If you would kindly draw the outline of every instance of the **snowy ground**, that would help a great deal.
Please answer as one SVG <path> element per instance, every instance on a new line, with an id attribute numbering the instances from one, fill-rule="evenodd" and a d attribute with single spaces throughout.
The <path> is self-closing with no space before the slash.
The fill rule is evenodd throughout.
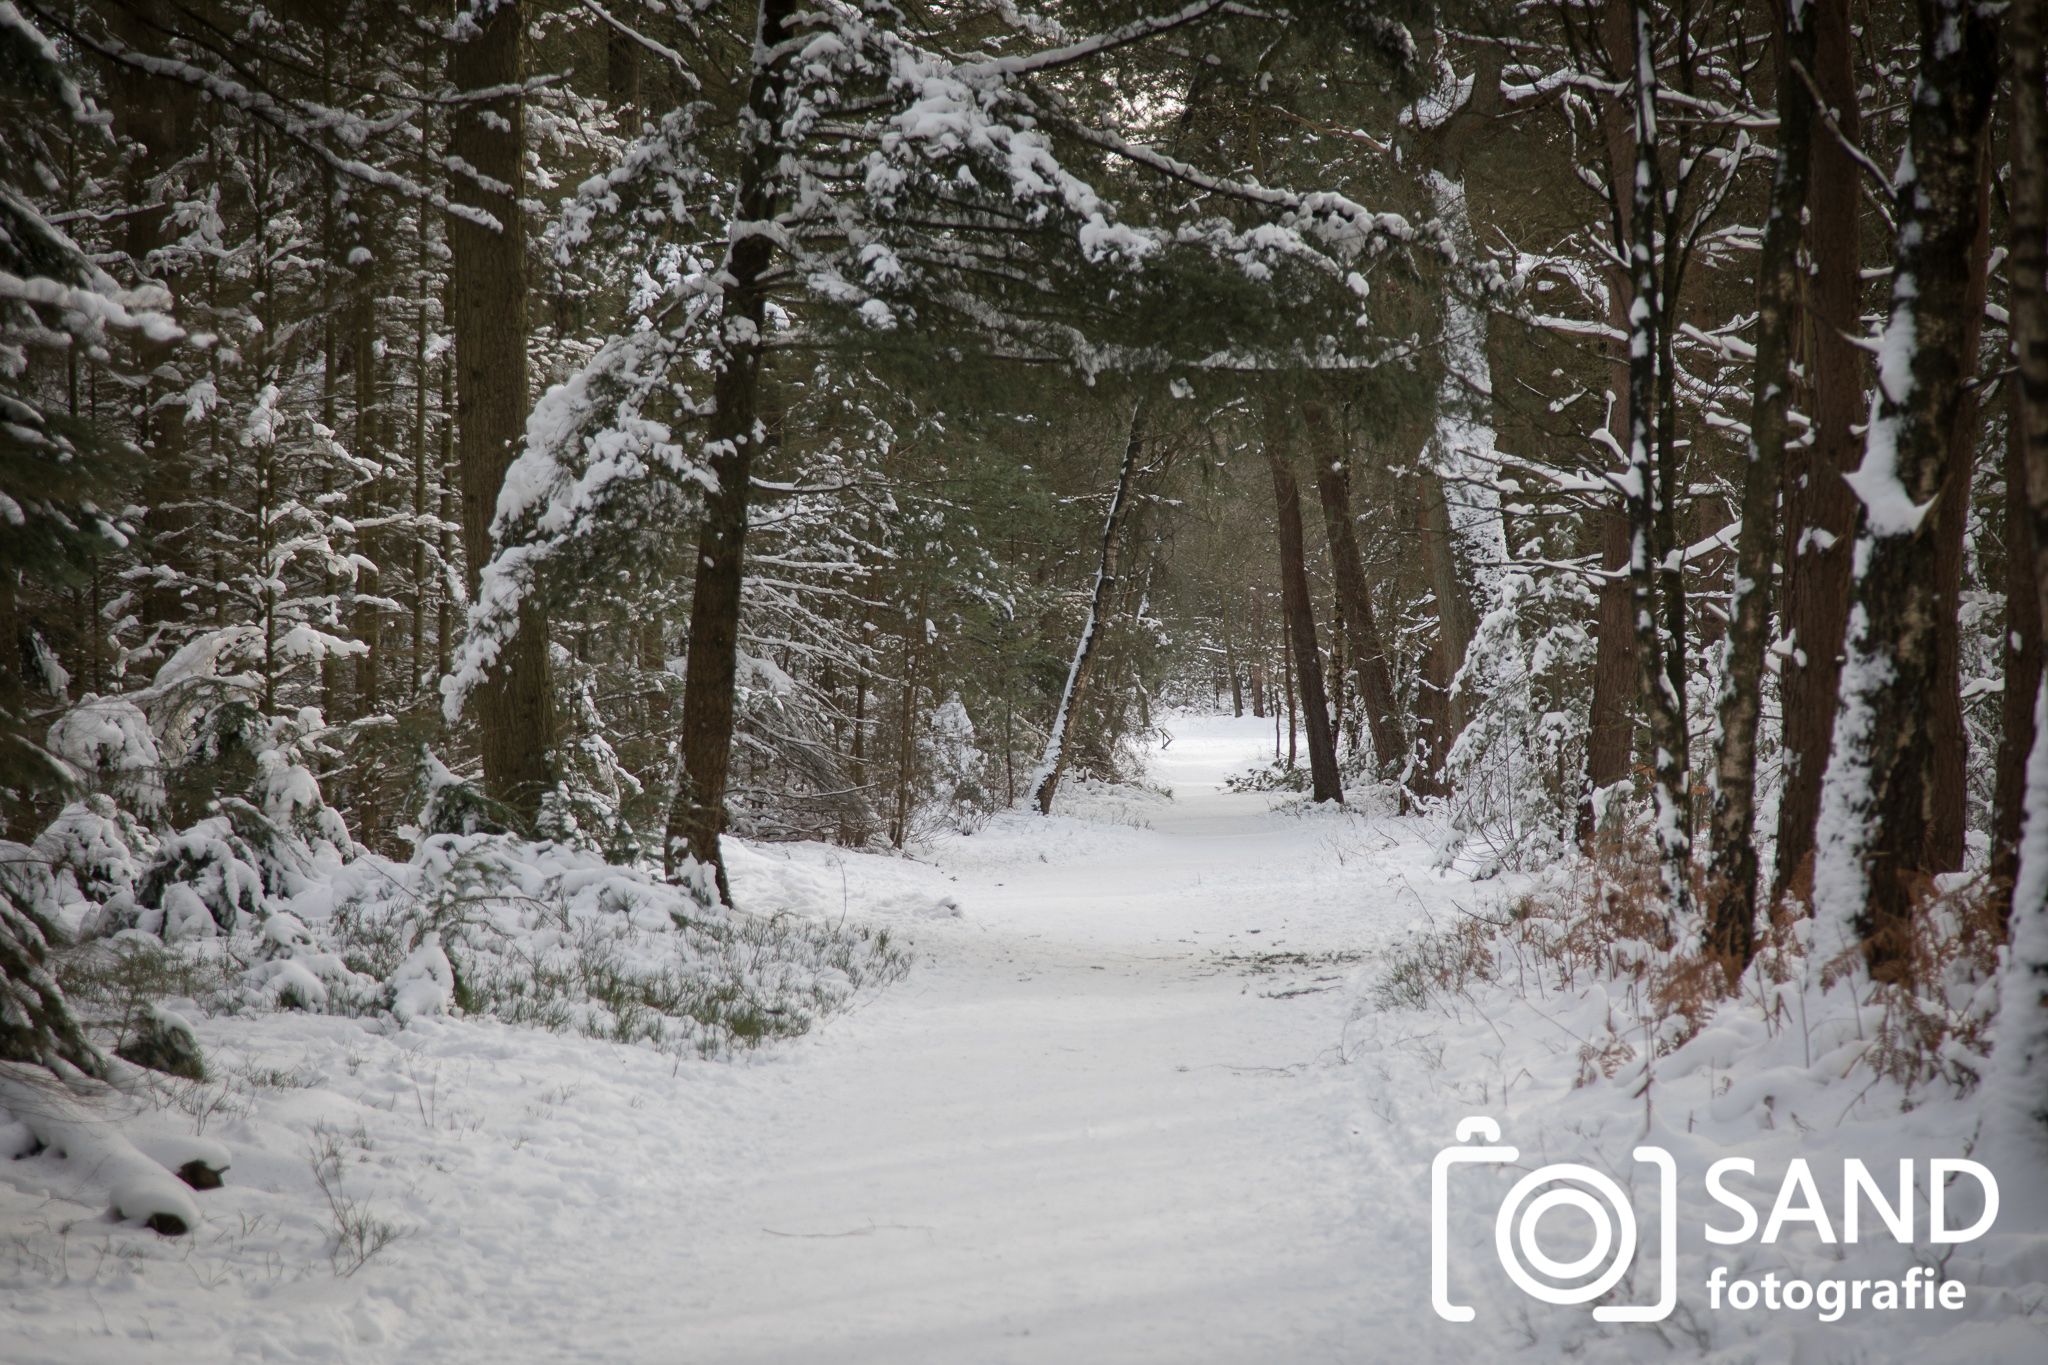
<path id="1" fill-rule="evenodd" d="M 1515 1036 L 1484 1013 L 1359 1013 L 1359 989 L 1414 930 L 1475 902 L 1484 889 L 1434 871 L 1421 824 L 1368 813 L 1290 813 L 1279 798 L 1218 790 L 1271 745 L 1265 722 L 1188 718 L 1151 770 L 1172 799 L 1127 789 L 1071 788 L 1054 820 L 1011 813 L 912 862 L 810 846 L 738 848 L 732 867 L 742 902 L 887 922 L 917 947 L 913 974 L 806 1037 L 734 1063 L 680 1062 L 649 1050 L 443 1017 L 380 1033 L 357 1021 L 303 1015 L 205 1021 L 201 1031 L 229 1085 L 139 1120 L 163 1142 L 198 1131 L 233 1156 L 228 1187 L 203 1196 L 204 1231 L 177 1243 L 104 1220 L 40 1160 L 0 1170 L 0 1361 L 376 1361 L 1283 1362 L 1564 1356 L 1891 1361 L 1885 1316 L 1815 1329 L 1681 1318 L 1685 1329 L 1587 1335 L 1483 1297 L 1480 1324 L 1452 1327 L 1429 1311 L 1429 1158 L 1462 1113 L 1494 1113 L 1553 1143 L 1577 1128 L 1604 1154 L 1641 1136 L 1640 1101 L 1555 1079 L 1569 1048 Z M 1940 1323 L 1959 1359 L 2040 1360 L 2038 1237 L 1986 1273 L 2009 1288 Z M 380 1223 L 399 1235 L 356 1269 L 331 1255 L 339 1225 L 374 1239 Z M 1491 1225 L 1472 1212 L 1453 1224 L 1463 1257 Z M 1923 1136 L 1944 1141 L 1957 1120 L 1936 1107 Z"/>

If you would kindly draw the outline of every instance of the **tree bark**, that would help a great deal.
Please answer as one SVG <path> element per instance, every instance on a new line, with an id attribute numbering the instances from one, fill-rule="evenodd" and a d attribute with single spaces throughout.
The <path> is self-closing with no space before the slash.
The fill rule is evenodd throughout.
<path id="1" fill-rule="evenodd" d="M 2018 367 L 2017 428 L 2031 530 L 2036 620 L 2048 621 L 2048 88 L 2048 61 L 2044 61 L 2048 5 L 2039 0 L 2019 0 L 2012 12 L 2014 107 L 2011 159 L 2011 334 Z M 2038 1162 L 2048 1147 L 2048 1101 L 2041 1082 L 2048 1060 L 2048 747 L 2048 734 L 2039 733 L 2043 713 L 2037 709 L 2020 875 L 2009 912 L 2010 955 L 2001 988 L 1990 1092 L 2007 1097 L 1991 1125 L 1994 1140 L 2016 1142 L 2027 1159 Z"/>
<path id="2" fill-rule="evenodd" d="M 2028 499 L 2027 438 L 2022 386 L 2016 382 L 2008 388 L 2009 410 L 2005 472 L 2006 629 L 2001 707 L 2001 742 L 1996 755 L 1993 826 L 1988 870 L 1994 890 L 2009 917 L 2019 865 L 2028 760 L 2036 741 L 2034 714 L 2043 671 L 2043 640 L 2033 521 Z M 2016 341 L 2020 327 L 2018 287 L 2014 291 L 2013 327 Z M 2014 192 L 2014 215 L 2017 220 L 2019 193 Z M 2015 243 L 2014 270 L 2019 269 Z"/>
<path id="3" fill-rule="evenodd" d="M 1244 689 L 1236 653 L 1230 607 L 1226 600 L 1220 613 L 1225 655 L 1225 664 L 1228 672 L 1234 718 L 1241 718 L 1244 714 Z"/>
<path id="4" fill-rule="evenodd" d="M 1263 594 L 1254 593 L 1251 628 L 1252 651 L 1248 666 L 1252 711 L 1255 718 L 1264 718 L 1266 714 L 1266 693 L 1264 660 L 1266 656 L 1267 641 L 1264 629 Z"/>
<path id="5" fill-rule="evenodd" d="M 1275 496 L 1283 601 L 1303 729 L 1309 752 L 1313 800 L 1342 802 L 1343 795 L 1318 646 L 1306 568 L 1302 514 L 1298 482 L 1280 440 L 1281 430 L 1277 406 L 1268 406 L 1265 452 Z"/>
<path id="6" fill-rule="evenodd" d="M 1628 236 L 1616 243 L 1626 247 L 1631 269 L 1628 461 L 1624 499 L 1630 526 L 1629 575 L 1642 703 L 1649 720 L 1655 803 L 1654 831 L 1673 920 L 1684 916 L 1689 900 L 1691 840 L 1687 767 L 1688 752 L 1682 667 L 1683 621 L 1682 577 L 1665 567 L 1676 546 L 1671 530 L 1673 492 L 1668 313 L 1658 253 L 1658 218 L 1664 211 L 1656 106 L 1658 83 L 1654 64 L 1652 20 L 1647 0 L 1635 0 L 1631 7 L 1635 164 Z"/>
<path id="7" fill-rule="evenodd" d="M 1042 814 L 1048 814 L 1069 756 L 1069 743 L 1081 700 L 1085 694 L 1118 572 L 1119 540 L 1136 468 L 1144 452 L 1146 407 L 1142 398 L 1134 409 L 1129 424 L 1127 442 L 1101 536 L 1098 565 L 1087 614 L 1037 773 L 1033 776 L 1033 801 Z"/>
<path id="8" fill-rule="evenodd" d="M 1631 584 L 1627 576 L 1631 533 L 1625 509 L 1611 506 L 1597 513 L 1603 577 L 1598 588 L 1596 650 L 1591 693 L 1585 780 L 1577 814 L 1576 833 L 1582 848 L 1592 853 L 1598 840 L 1596 794 L 1629 778 L 1633 756 L 1640 671 Z M 1626 241 L 1631 231 L 1631 200 L 1619 188 L 1635 174 L 1634 130 L 1622 100 L 1603 100 L 1601 118 L 1617 241 Z M 1631 424 L 1630 374 L 1626 349 L 1610 345 L 1608 431 L 1618 443 Z M 1628 0 L 1608 0 L 1602 16 L 1602 41 L 1617 71 L 1631 70 L 1633 44 Z M 1608 325 L 1614 335 L 1629 332 L 1628 301 L 1631 296 L 1628 272 L 1618 265 L 1608 270 Z"/>
<path id="9" fill-rule="evenodd" d="M 1782 632 L 1793 645 L 1781 671 L 1784 771 L 1777 826 L 1773 896 L 1783 895 L 1813 854 L 1822 787 L 1832 743 L 1850 588 L 1851 553 L 1860 509 L 1843 475 L 1853 468 L 1861 447 L 1855 430 L 1867 417 L 1868 360 L 1855 341 L 1861 333 L 1860 167 L 1832 133 L 1813 137 L 1807 204 L 1812 284 L 1804 301 L 1810 348 L 1812 439 L 1790 449 L 1784 471 L 1785 583 Z M 1853 56 L 1848 0 L 1813 0 L 1815 85 L 1843 135 L 1853 141 L 1861 135 Z"/>
<path id="10" fill-rule="evenodd" d="M 1798 285 L 1798 254 L 1811 139 L 1812 101 L 1799 69 L 1811 66 L 1814 44 L 1810 7 L 1793 4 L 1783 21 L 1777 103 L 1779 118 L 1777 155 L 1758 269 L 1758 320 L 1749 433 L 1741 498 L 1741 529 L 1729 609 L 1719 716 L 1721 732 L 1712 808 L 1710 878 L 1713 895 L 1706 946 L 1723 960 L 1732 987 L 1753 955 L 1758 862 L 1753 840 L 1756 739 L 1762 701 L 1765 652 L 1770 631 L 1770 595 L 1783 450 L 1787 442 L 1792 350 Z"/>
<path id="11" fill-rule="evenodd" d="M 455 288 L 454 326 L 458 441 L 467 583 L 474 601 L 482 567 L 492 554 L 491 527 L 500 488 L 524 434 L 527 405 L 527 255 L 523 210 L 523 98 L 516 90 L 523 77 L 523 8 L 514 0 L 488 6 L 472 0 L 475 34 L 453 45 L 449 75 L 455 90 L 501 92 L 456 106 L 451 154 L 476 174 L 456 179 L 459 198 L 497 220 L 493 229 L 454 213 L 447 219 Z M 556 719 L 548 664 L 547 617 L 531 595 L 520 610 L 517 630 L 475 695 L 485 791 L 530 827 L 552 785 Z"/>
<path id="12" fill-rule="evenodd" d="M 1469 703 L 1455 684 L 1466 660 L 1476 626 L 1466 578 L 1460 567 L 1457 544 L 1442 478 L 1436 470 L 1426 465 L 1415 470 L 1421 495 L 1422 553 L 1438 615 L 1439 674 L 1444 684 L 1445 725 L 1437 740 L 1439 770 L 1462 732 L 1469 713 Z"/>
<path id="13" fill-rule="evenodd" d="M 191 469 L 185 413 L 173 403 L 185 384 L 175 367 L 186 349 L 175 341 L 152 339 L 138 330 L 133 337 L 135 368 L 143 381 L 136 395 L 136 445 L 147 458 L 143 489 L 146 560 L 171 572 L 146 580 L 140 595 L 140 621 L 145 627 L 180 623 L 188 612 L 184 594 L 194 559 L 189 541 L 193 527 Z M 153 280 L 172 294 L 167 313 L 181 315 L 188 284 L 171 259 L 156 254 L 176 240 L 170 205 L 182 195 L 167 178 L 197 148 L 198 93 L 183 81 L 161 79 L 123 64 L 115 67 L 108 83 L 115 129 L 140 149 L 129 165 L 127 197 L 134 210 L 125 215 L 121 244 L 137 280 Z M 174 19 L 165 0 L 137 0 L 108 9 L 109 28 L 124 45 L 140 53 L 161 56 Z"/>
<path id="14" fill-rule="evenodd" d="M 1965 379 L 1949 434 L 1948 478 L 1937 511 L 1936 591 L 1938 595 L 1935 686 L 1927 699 L 1934 758 L 1924 866 L 1931 871 L 1955 871 L 1963 866 L 1966 824 L 1968 734 L 1963 720 L 1960 687 L 1960 612 L 1967 526 L 1981 418 L 1978 377 L 1981 334 L 1988 284 L 1991 161 L 1987 136 L 1980 148 L 1975 180 L 1977 234 L 1969 249 L 1968 282 L 1958 339 Z"/>
<path id="15" fill-rule="evenodd" d="M 1879 403 L 1852 487 L 1865 507 L 1857 548 L 1852 630 L 1821 820 L 1824 832 L 1814 878 L 1822 915 L 1854 928 L 1873 979 L 1904 984 L 1912 980 L 1912 919 L 1927 887 L 1926 829 L 1933 819 L 1935 745 L 1926 702 L 1938 682 L 1939 593 L 1934 579 L 1940 501 L 1951 494 L 1952 431 L 1975 365 L 1963 349 L 1972 246 L 1978 234 L 1977 170 L 1998 76 L 1997 21 L 1968 0 L 1922 0 L 1916 97 L 1911 106 L 1889 322 L 1881 345 Z"/>
<path id="16" fill-rule="evenodd" d="M 697 569 L 688 636 L 682 704 L 682 769 L 667 827 L 666 862 L 673 876 L 687 857 L 713 870 L 720 900 L 732 903 L 718 840 L 725 826 L 744 563 L 753 460 L 770 435 L 758 412 L 768 274 L 776 249 L 766 229 L 777 213 L 775 181 L 781 150 L 776 139 L 788 80 L 780 48 L 785 39 L 795 0 L 760 0 L 746 115 L 741 122 L 742 162 L 724 269 L 724 292 L 706 454 L 715 487 L 707 496 L 697 543 Z"/>
<path id="17" fill-rule="evenodd" d="M 1384 645 L 1375 617 L 1352 518 L 1349 472 L 1345 452 L 1320 446 L 1316 451 L 1316 484 L 1323 515 L 1338 604 L 1348 640 L 1350 659 L 1372 741 L 1376 766 L 1383 775 L 1397 776 L 1409 752 L 1400 710 Z M 1327 423 L 1317 424 L 1317 410 L 1312 404 L 1306 411 L 1314 431 L 1327 431 Z"/>

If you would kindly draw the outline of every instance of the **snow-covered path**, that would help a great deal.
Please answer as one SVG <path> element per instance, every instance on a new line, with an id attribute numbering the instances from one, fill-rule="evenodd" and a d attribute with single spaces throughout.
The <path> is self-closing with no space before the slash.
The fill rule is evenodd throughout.
<path id="1" fill-rule="evenodd" d="M 1069 784 L 1052 819 L 1012 812 L 909 861 L 819 846 L 728 846 L 738 897 L 752 908 L 844 913 L 913 942 L 915 969 L 807 1036 L 728 1063 L 679 1061 L 656 1050 L 460 1017 L 390 1023 L 284 1012 L 199 1021 L 221 1087 L 176 1093 L 143 1126 L 225 1144 L 230 1183 L 204 1197 L 205 1227 L 174 1243 L 101 1217 L 95 1185 L 0 1188 L 0 1360 L 30 1362 L 232 1361 L 945 1362 L 1301 1361 L 1374 1359 L 1391 1337 L 1415 1343 L 1428 1241 L 1417 1210 L 1428 1155 L 1386 1145 L 1401 1128 L 1368 1116 L 1362 1067 L 1342 1063 L 1360 974 L 1379 951 L 1470 886 L 1433 873 L 1415 824 L 1356 812 L 1288 813 L 1280 797 L 1219 791 L 1221 780 L 1270 756 L 1271 722 L 1185 719 L 1149 774 L 1164 794 Z M 358 1269 L 330 1260 L 343 1219 L 402 1234 Z M 310 1174 L 323 1151 L 337 1176 L 330 1196 Z"/>
<path id="2" fill-rule="evenodd" d="M 1958 1098 L 1861 1103 L 1873 1081 L 1803 1057 L 1813 1035 L 1733 1015 L 1662 1059 L 1652 1089 L 1587 1041 L 1612 1037 L 1617 1003 L 1601 980 L 1565 989 L 1512 967 L 1426 1009 L 1358 1009 L 1414 931 L 1514 890 L 1433 871 L 1422 822 L 1218 790 L 1271 749 L 1263 722 L 1181 718 L 1150 774 L 1173 795 L 1075 785 L 1051 820 L 1014 812 L 908 860 L 812 845 L 728 846 L 736 892 L 748 906 L 845 915 L 914 942 L 916 968 L 807 1036 L 723 1063 L 467 1016 L 393 1020 L 267 1011 L 200 1018 L 214 1082 L 166 1089 L 126 1127 L 160 1161 L 199 1137 L 226 1150 L 228 1185 L 201 1196 L 202 1227 L 174 1241 L 107 1217 L 104 1184 L 87 1165 L 45 1157 L 0 1165 L 0 1361 L 32 1365 L 230 1362 L 947 1365 L 1647 1359 L 1994 1362 L 2039 1360 L 2048 1242 L 2028 1220 L 1942 1259 L 1970 1293 L 1970 1314 L 1873 1311 L 1845 1321 L 1708 1309 L 1709 1271 L 1898 1277 L 1926 1250 L 1867 1238 L 1854 1255 L 1813 1236 L 1723 1253 L 1700 1232 L 1716 1214 L 1694 1183 L 1681 1189 L 1678 1315 L 1654 1327 L 1613 1329 L 1509 1291 L 1494 1254 L 1495 1214 L 1515 1168 L 1470 1169 L 1447 1206 L 1453 1285 L 1481 1310 L 1473 1326 L 1441 1323 L 1429 1309 L 1430 1162 L 1464 1114 L 1497 1114 L 1531 1159 L 1591 1161 L 1629 1179 L 1646 1133 L 1695 1173 L 1730 1152 L 1779 1170 L 1794 1156 L 1923 1159 L 1968 1151 L 1975 1111 Z M 1651 1299 L 1649 1269 L 1630 1261 L 1624 1301 Z M 348 1231 L 398 1239 L 351 1257 Z"/>
<path id="3" fill-rule="evenodd" d="M 705 1197 L 684 1211 L 672 1247 L 617 1246 L 615 1262 L 581 1269 L 649 1310 L 624 1319 L 598 1301 L 557 1326 L 593 1360 L 886 1361 L 1354 1359 L 1370 1345 L 1369 1230 L 1357 1216 L 1373 1173 L 1355 1169 L 1337 1055 L 1353 998 L 1344 987 L 1360 950 L 1412 916 L 1362 898 L 1333 845 L 1363 836 L 1360 823 L 1272 813 L 1272 797 L 1220 793 L 1216 784 L 1258 758 L 1263 722 L 1189 724 L 1152 767 L 1174 800 L 1110 809 L 1084 789 L 1073 795 L 1084 815 L 1052 822 L 1016 814 L 939 852 L 963 916 L 921 927 L 914 975 L 724 1095 L 711 1129 L 689 1144 Z M 775 870 L 749 858 L 745 872 L 759 887 Z"/>

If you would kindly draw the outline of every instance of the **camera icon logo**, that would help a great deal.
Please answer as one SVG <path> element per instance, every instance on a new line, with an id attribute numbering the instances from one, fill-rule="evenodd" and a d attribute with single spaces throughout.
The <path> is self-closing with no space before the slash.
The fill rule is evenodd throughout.
<path id="1" fill-rule="evenodd" d="M 1584 1164 L 1565 1162 L 1539 1167 L 1522 1176 L 1503 1199 L 1495 1224 L 1495 1246 L 1503 1269 L 1518 1288 L 1539 1301 L 1562 1306 L 1585 1304 L 1606 1295 L 1631 1270 L 1638 1248 L 1640 1228 L 1629 1195 L 1613 1177 Z M 1518 1148 L 1500 1144 L 1500 1125 L 1488 1117 L 1463 1118 L 1456 1127 L 1456 1143 L 1437 1152 L 1431 1171 L 1432 1307 L 1447 1322 L 1471 1322 L 1477 1315 L 1472 1307 L 1450 1302 L 1448 1281 L 1448 1191 L 1451 1167 L 1463 1164 L 1517 1162 Z M 1666 1148 L 1644 1145 L 1633 1148 L 1634 1160 L 1656 1169 L 1658 1292 L 1653 1303 L 1595 1306 L 1592 1316 L 1602 1322 L 1656 1322 L 1669 1316 L 1676 1304 L 1676 1163 Z M 1591 1249 L 1568 1261 L 1545 1253 L 1537 1237 L 1542 1217 L 1556 1209 L 1573 1209 L 1590 1219 L 1594 1235 Z"/>

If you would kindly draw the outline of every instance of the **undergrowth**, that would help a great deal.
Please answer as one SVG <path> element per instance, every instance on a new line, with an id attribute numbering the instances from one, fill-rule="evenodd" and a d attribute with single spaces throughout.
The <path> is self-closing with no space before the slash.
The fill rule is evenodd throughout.
<path id="1" fill-rule="evenodd" d="M 1926 891 L 1913 922 L 1910 985 L 1873 981 L 1862 967 L 1860 949 L 1837 930 L 1814 919 L 1808 902 L 1789 894 L 1759 918 L 1756 955 L 1744 970 L 1702 945 L 1698 918 L 1673 925 L 1653 859 L 1610 849 L 1599 859 L 1579 860 L 1565 873 L 1420 934 L 1395 954 L 1371 990 L 1377 1008 L 1457 1010 L 1490 991 L 1534 1001 L 1604 991 L 1611 1004 L 1607 1028 L 1579 1044 L 1580 1082 L 1610 1076 L 1648 1051 L 1650 1061 L 1677 1052 L 1726 1010 L 1760 1019 L 1771 1036 L 1800 1039 L 1807 1062 L 1841 1049 L 1834 1063 L 1897 1083 L 1909 1105 L 1918 1090 L 1934 1084 L 1960 1094 L 1977 1084 L 1987 1053 L 2003 924 L 1986 878 L 1960 878 Z"/>

